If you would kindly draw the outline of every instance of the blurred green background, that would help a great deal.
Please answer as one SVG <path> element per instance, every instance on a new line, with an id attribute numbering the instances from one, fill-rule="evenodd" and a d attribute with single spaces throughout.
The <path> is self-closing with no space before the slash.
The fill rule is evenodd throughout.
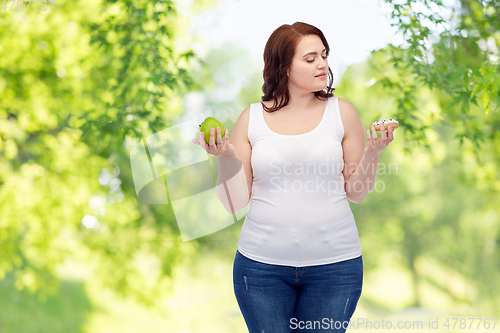
<path id="1" fill-rule="evenodd" d="M 188 101 L 201 101 L 202 109 L 228 115 L 223 123 L 231 131 L 239 114 L 250 104 L 262 100 L 262 68 L 251 61 L 238 42 L 211 49 L 203 57 L 190 49 L 189 17 L 217 5 L 217 1 L 194 1 L 182 16 L 175 1 L 95 1 L 44 2 L 47 8 L 8 3 L 0 15 L 0 332 L 247 332 L 233 292 L 232 266 L 243 219 L 219 232 L 183 243 L 171 205 L 146 205 L 137 199 L 129 161 L 130 148 L 148 136 L 175 124 L 187 110 Z M 381 155 L 375 190 L 360 204 L 350 203 L 360 233 L 365 271 L 363 292 L 353 319 L 366 318 L 376 321 L 421 320 L 426 325 L 439 317 L 439 332 L 465 331 L 459 319 L 454 328 L 452 318 L 483 318 L 465 323 L 468 331 L 500 332 L 500 323 L 485 319 L 498 317 L 500 269 L 499 243 L 500 81 L 500 4 L 495 1 L 460 0 L 454 30 L 442 32 L 439 39 L 430 41 L 428 27 L 445 22 L 434 10 L 443 4 L 437 0 L 396 2 L 384 0 L 393 9 L 390 19 L 405 35 L 406 47 L 391 45 L 372 51 L 367 61 L 348 66 L 334 93 L 354 104 L 366 130 L 374 120 L 394 118 L 400 122 L 393 142 Z M 221 98 L 221 93 L 235 86 L 234 66 L 244 67 L 248 77 L 234 99 Z M 380 331 L 359 327 L 360 332 Z"/>

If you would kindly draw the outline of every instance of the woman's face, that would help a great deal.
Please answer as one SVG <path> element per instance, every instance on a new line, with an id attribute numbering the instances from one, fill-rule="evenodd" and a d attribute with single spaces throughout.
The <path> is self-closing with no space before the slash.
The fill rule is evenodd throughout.
<path id="1" fill-rule="evenodd" d="M 321 40 L 317 35 L 308 35 L 303 37 L 298 44 L 296 50 L 291 66 L 288 72 L 289 87 L 291 84 L 301 89 L 311 92 L 319 91 L 325 89 L 328 83 L 326 78 L 316 77 L 319 73 L 326 72 L 328 76 L 328 61 L 326 57 L 326 49 Z"/>

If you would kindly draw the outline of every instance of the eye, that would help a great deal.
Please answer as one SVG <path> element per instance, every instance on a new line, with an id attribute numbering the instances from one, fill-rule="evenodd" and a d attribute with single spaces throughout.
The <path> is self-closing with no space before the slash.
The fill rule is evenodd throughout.
<path id="1" fill-rule="evenodd" d="M 311 63 L 315 60 L 314 59 L 306 62 Z M 324 56 L 321 58 L 326 59 L 327 59 L 327 56 Z"/>

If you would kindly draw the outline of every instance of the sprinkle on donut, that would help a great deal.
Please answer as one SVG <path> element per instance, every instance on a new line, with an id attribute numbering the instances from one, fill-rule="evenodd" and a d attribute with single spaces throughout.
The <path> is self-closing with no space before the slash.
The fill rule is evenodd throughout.
<path id="1" fill-rule="evenodd" d="M 395 119 L 388 119 L 384 120 L 374 121 L 372 125 L 374 125 L 376 131 L 377 130 L 378 132 L 381 128 L 382 127 L 378 125 L 383 125 L 385 130 L 387 130 L 390 125 L 393 129 L 400 127 L 399 126 L 399 122 Z"/>

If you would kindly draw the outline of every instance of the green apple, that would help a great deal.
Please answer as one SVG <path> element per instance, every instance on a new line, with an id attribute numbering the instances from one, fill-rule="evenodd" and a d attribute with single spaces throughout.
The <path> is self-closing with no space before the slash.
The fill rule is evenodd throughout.
<path id="1" fill-rule="evenodd" d="M 204 132 L 205 138 L 206 143 L 209 144 L 210 134 L 211 127 L 215 129 L 215 142 L 217 145 L 217 127 L 220 127 L 221 131 L 221 138 L 223 142 L 224 140 L 225 132 L 225 128 L 221 122 L 215 118 L 211 117 L 207 117 L 199 126 L 199 129 L 197 133 L 197 138 L 199 139 L 201 131 L 202 132 Z"/>

